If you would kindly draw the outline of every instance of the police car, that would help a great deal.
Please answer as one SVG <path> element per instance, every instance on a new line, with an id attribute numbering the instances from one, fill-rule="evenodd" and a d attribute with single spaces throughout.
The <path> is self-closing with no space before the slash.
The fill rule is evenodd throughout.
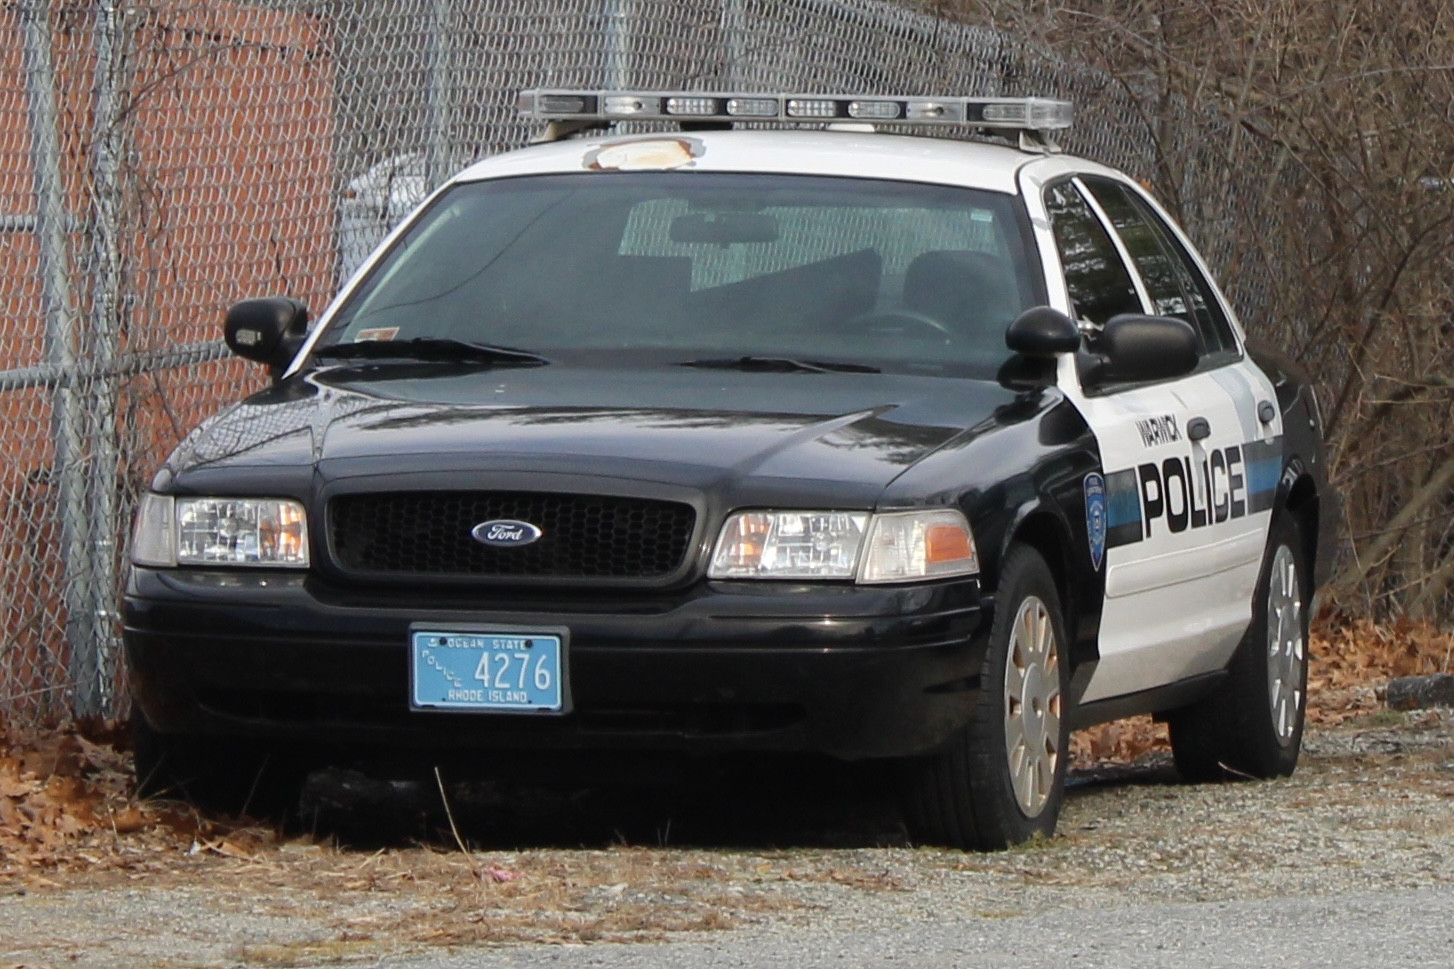
<path id="1" fill-rule="evenodd" d="M 1071 106 L 1037 99 L 534 90 L 521 95 L 522 112 L 543 125 L 539 144 L 478 162 L 441 187 L 383 242 L 316 322 L 290 298 L 246 300 L 229 311 L 225 335 L 234 352 L 273 368 L 273 385 L 204 422 L 166 460 L 139 509 L 124 610 L 142 789 L 195 791 L 241 769 L 236 746 L 388 753 L 420 764 L 459 751 L 485 772 L 582 762 L 565 754 L 801 752 L 895 761 L 912 838 L 988 850 L 1053 832 L 1064 794 L 1070 730 L 1132 714 L 1169 720 L 1176 764 L 1188 779 L 1290 774 L 1304 729 L 1310 601 L 1327 572 L 1337 505 L 1325 476 L 1317 403 L 1303 375 L 1284 356 L 1253 346 L 1185 234 L 1130 177 L 1055 149 Z"/>

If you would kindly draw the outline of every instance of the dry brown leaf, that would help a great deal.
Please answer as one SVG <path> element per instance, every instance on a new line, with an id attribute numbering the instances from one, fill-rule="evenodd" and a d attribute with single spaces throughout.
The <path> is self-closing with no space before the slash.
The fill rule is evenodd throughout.
<path id="1" fill-rule="evenodd" d="M 0 844 L 7 837 L 18 837 L 24 819 L 22 815 L 17 801 L 8 797 L 0 797 Z"/>
<path id="2" fill-rule="evenodd" d="M 144 830 L 151 823 L 151 819 L 142 811 L 134 806 L 129 806 L 112 816 L 111 820 L 112 828 L 116 834 L 125 835 Z"/>
<path id="3" fill-rule="evenodd" d="M 202 845 L 203 849 L 225 857 L 245 860 L 253 857 L 253 852 L 246 847 L 234 841 L 226 839 L 215 841 L 210 841 Z"/>
<path id="4" fill-rule="evenodd" d="M 23 797 L 31 794 L 36 786 L 33 782 L 0 772 L 0 797 L 17 798 Z"/>
<path id="5" fill-rule="evenodd" d="M 1077 732 L 1072 736 L 1071 749 L 1072 763 L 1080 767 L 1116 762 L 1129 762 L 1151 751 L 1169 747 L 1165 725 L 1153 722 L 1150 717 L 1136 717 L 1112 722 Z"/>

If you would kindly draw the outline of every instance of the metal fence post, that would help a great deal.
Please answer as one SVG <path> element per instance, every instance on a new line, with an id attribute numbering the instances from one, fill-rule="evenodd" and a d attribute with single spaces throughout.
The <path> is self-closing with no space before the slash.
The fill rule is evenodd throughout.
<path id="1" fill-rule="evenodd" d="M 632 35 L 632 21 L 635 15 L 635 0 L 607 0 L 605 8 L 606 87 L 619 90 L 629 87 L 631 83 Z"/>
<path id="2" fill-rule="evenodd" d="M 117 418 L 119 378 L 114 368 L 124 312 L 120 209 L 122 200 L 119 161 L 123 154 L 117 100 L 125 64 L 124 12 L 113 3 L 104 0 L 97 4 L 94 28 L 96 65 L 94 74 L 92 159 L 92 300 L 87 353 L 97 375 L 92 385 L 90 460 L 87 465 L 89 539 L 87 543 L 93 601 L 89 605 L 96 662 L 89 691 L 77 680 L 77 704 L 91 713 L 116 713 L 111 672 L 118 654 L 116 544 L 120 530 L 126 526 L 118 516 L 119 460 L 117 448 Z"/>
<path id="3" fill-rule="evenodd" d="M 430 189 L 440 185 L 453 174 L 454 159 L 451 141 L 453 94 L 451 85 L 452 51 L 452 13 L 451 0 L 433 0 L 430 30 L 428 107 L 430 131 L 426 162 L 426 168 Z"/>
<path id="4" fill-rule="evenodd" d="M 728 87 L 737 90 L 746 88 L 746 66 L 747 46 L 746 42 L 747 18 L 743 0 L 721 0 L 720 21 L 724 50 L 727 62 L 724 80 Z"/>
<path id="5" fill-rule="evenodd" d="M 85 430 L 84 404 L 77 390 L 77 349 L 75 341 L 79 313 L 72 293 L 72 269 L 68 235 L 69 215 L 58 126 L 57 85 L 53 53 L 52 3 L 48 0 L 21 0 L 18 8 L 24 32 L 24 57 L 35 196 L 37 205 L 36 226 L 45 321 L 45 357 L 58 373 L 52 396 L 52 431 L 63 562 L 62 588 L 66 607 L 66 639 L 70 648 L 66 679 L 74 692 L 74 712 L 80 715 L 100 712 L 98 699 L 89 687 L 99 671 L 88 560 L 84 466 Z"/>

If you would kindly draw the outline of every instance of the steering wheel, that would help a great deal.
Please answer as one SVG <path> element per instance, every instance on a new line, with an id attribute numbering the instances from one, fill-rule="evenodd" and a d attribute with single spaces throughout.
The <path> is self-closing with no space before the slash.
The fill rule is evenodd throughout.
<path id="1" fill-rule="evenodd" d="M 942 321 L 923 313 L 907 309 L 870 310 L 850 318 L 845 323 L 845 329 L 881 335 L 900 335 L 912 330 L 931 330 L 946 343 L 951 342 L 957 337 Z"/>

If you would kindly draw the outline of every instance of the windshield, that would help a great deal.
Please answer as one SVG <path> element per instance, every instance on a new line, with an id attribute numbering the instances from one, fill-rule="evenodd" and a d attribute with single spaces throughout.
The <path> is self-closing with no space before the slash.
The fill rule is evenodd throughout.
<path id="1" fill-rule="evenodd" d="M 318 346 L 370 341 L 451 340 L 527 349 L 554 360 L 610 353 L 680 362 L 758 357 L 927 370 L 997 367 L 1007 356 L 1004 329 L 1021 310 L 1040 301 L 1024 257 L 1029 248 L 1012 196 L 968 189 L 863 179 L 680 172 L 532 176 L 458 185 L 440 197 L 396 244 L 339 312 Z"/>

